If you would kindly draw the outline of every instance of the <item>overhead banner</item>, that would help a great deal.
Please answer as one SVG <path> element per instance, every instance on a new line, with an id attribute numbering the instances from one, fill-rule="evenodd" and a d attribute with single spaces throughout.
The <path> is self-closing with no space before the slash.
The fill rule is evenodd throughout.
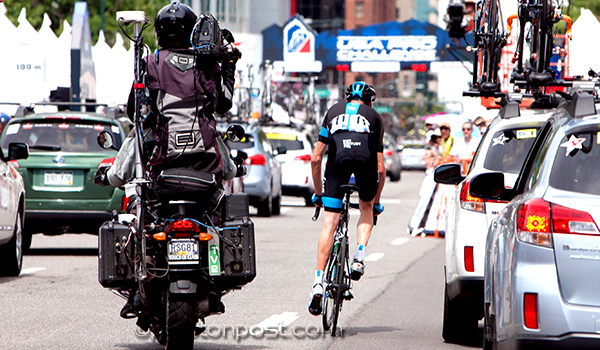
<path id="1" fill-rule="evenodd" d="M 315 60 L 315 34 L 304 22 L 301 16 L 296 16 L 289 21 L 283 28 L 283 58 L 285 71 L 290 72 L 322 72 L 322 63 Z"/>
<path id="2" fill-rule="evenodd" d="M 414 64 L 425 65 L 427 69 L 432 62 L 447 61 L 471 61 L 473 56 L 458 46 L 465 43 L 452 41 L 445 30 L 429 23 L 424 23 L 414 20 L 404 22 L 386 22 L 352 30 L 333 30 L 320 33 L 315 37 L 315 47 L 316 61 L 320 61 L 325 68 L 347 67 L 350 71 L 361 72 L 394 72 L 404 68 L 412 67 Z M 294 33 L 290 36 L 290 28 L 297 16 L 283 29 L 275 25 L 263 30 L 264 40 L 264 58 L 273 60 L 282 59 L 287 64 L 291 48 L 295 48 L 294 54 L 300 54 L 302 49 L 307 50 L 309 46 L 306 36 Z M 472 43 L 472 34 L 467 36 L 467 42 Z M 308 67 L 308 61 L 304 61 L 304 65 Z M 283 41 L 283 45 L 276 44 Z"/>

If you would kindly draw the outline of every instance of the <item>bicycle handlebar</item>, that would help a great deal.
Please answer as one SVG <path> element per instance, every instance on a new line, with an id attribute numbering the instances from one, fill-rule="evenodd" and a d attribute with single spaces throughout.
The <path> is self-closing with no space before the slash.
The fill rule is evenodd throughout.
<path id="1" fill-rule="evenodd" d="M 319 206 L 317 206 L 313 215 L 312 220 L 313 222 L 317 220 L 320 214 L 321 207 Z M 359 204 L 357 203 L 350 203 L 350 207 L 356 209 L 360 208 L 359 207 Z M 377 223 L 377 219 L 378 215 L 373 215 L 373 225 L 375 226 Z"/>

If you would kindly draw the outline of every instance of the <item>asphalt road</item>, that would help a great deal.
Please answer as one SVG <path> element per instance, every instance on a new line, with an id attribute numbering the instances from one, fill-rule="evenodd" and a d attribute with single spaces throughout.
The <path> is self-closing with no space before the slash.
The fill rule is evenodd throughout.
<path id="1" fill-rule="evenodd" d="M 314 209 L 301 206 L 302 198 L 284 197 L 281 216 L 268 218 L 252 217 L 256 231 L 258 276 L 250 285 L 223 297 L 227 312 L 206 319 L 207 330 L 196 338 L 195 349 L 368 349 L 458 349 L 463 347 L 444 343 L 441 334 L 443 303 L 443 239 L 427 238 L 411 238 L 405 230 L 418 198 L 419 187 L 424 176 L 423 172 L 403 172 L 401 182 L 387 183 L 381 200 L 386 208 L 375 229 L 368 247 L 365 276 L 353 286 L 355 299 L 344 304 L 339 323 L 342 332 L 335 339 L 322 330 L 321 319 L 308 314 L 307 305 L 313 279 L 320 222 L 314 223 L 310 220 Z M 125 320 L 118 316 L 124 301 L 99 285 L 97 278 L 97 237 L 93 235 L 67 235 L 51 237 L 34 235 L 31 253 L 24 257 L 24 271 L 18 278 L 0 278 L 0 349 L 161 349 L 150 334 L 143 334 L 138 331 L 134 320 Z M 358 211 L 352 213 L 351 251 L 356 242 L 355 227 Z"/>

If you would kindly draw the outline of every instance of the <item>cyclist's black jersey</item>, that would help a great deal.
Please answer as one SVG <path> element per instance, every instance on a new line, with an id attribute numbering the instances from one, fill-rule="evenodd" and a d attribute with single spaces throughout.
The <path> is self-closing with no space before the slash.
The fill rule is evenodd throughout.
<path id="1" fill-rule="evenodd" d="M 381 116 L 372 108 L 368 106 L 356 103 L 347 103 L 342 101 L 332 106 L 326 114 L 320 131 L 318 140 L 330 145 L 330 138 L 338 132 L 349 132 L 366 133 L 375 141 L 376 152 L 383 152 L 383 140 L 384 130 Z M 374 158 L 377 155 L 373 154 Z"/>
<path id="2" fill-rule="evenodd" d="M 365 105 L 354 103 L 340 102 L 331 107 L 327 113 L 320 132 L 318 140 L 327 144 L 329 149 L 325 175 L 323 203 L 326 211 L 338 211 L 341 207 L 341 199 L 343 194 L 339 192 L 339 187 L 348 182 L 353 172 L 355 176 L 356 184 L 360 189 L 359 197 L 364 201 L 371 201 L 376 194 L 378 181 L 377 162 L 377 153 L 383 151 L 383 135 L 384 131 L 381 116 L 373 109 Z"/>

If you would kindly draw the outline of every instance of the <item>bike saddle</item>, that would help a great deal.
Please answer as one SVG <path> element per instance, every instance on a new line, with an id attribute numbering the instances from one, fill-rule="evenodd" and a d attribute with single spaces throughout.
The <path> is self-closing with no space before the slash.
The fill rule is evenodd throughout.
<path id="1" fill-rule="evenodd" d="M 359 187 L 353 184 L 347 184 L 340 186 L 340 190 L 344 191 L 345 192 L 352 193 L 356 191 L 356 192 L 360 192 L 360 191 Z"/>

